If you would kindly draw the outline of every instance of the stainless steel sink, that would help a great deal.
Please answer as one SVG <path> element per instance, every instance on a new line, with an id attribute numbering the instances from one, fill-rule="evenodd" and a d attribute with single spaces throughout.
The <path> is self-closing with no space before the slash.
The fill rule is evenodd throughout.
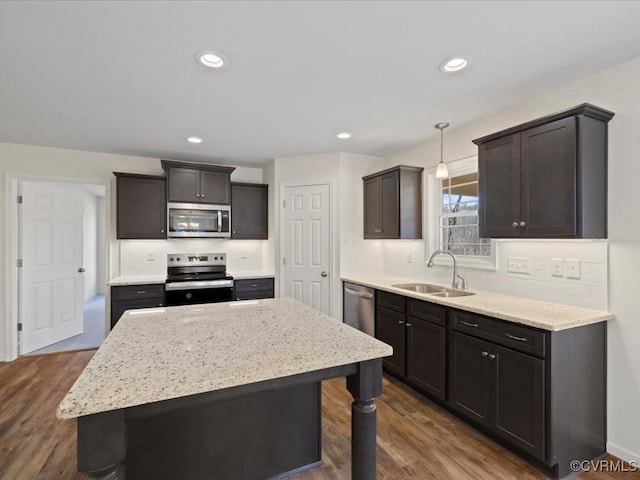
<path id="1" fill-rule="evenodd" d="M 400 284 L 392 285 L 393 287 L 425 294 L 446 298 L 453 297 L 470 296 L 476 294 L 469 292 L 460 290 L 456 290 L 437 285 L 425 283 L 411 283 L 407 284 Z"/>

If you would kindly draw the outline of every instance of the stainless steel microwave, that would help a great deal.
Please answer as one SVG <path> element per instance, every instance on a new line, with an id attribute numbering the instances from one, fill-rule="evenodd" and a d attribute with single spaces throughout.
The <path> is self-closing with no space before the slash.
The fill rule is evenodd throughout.
<path id="1" fill-rule="evenodd" d="M 229 205 L 192 204 L 188 203 L 167 203 L 167 222 L 168 232 L 167 236 L 170 238 L 201 238 L 205 237 L 214 238 L 230 238 L 231 210 Z"/>

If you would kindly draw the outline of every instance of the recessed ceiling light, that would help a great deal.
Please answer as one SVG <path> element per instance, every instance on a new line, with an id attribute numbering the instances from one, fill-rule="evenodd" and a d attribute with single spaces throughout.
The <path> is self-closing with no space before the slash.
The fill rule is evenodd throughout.
<path id="1" fill-rule="evenodd" d="M 442 72 L 449 73 L 457 72 L 466 68 L 472 63 L 472 59 L 467 56 L 456 56 L 446 60 L 441 63 L 440 68 Z"/>
<path id="2" fill-rule="evenodd" d="M 213 52 L 201 52 L 196 55 L 196 60 L 205 66 L 212 68 L 220 68 L 224 66 L 226 62 L 225 58 L 221 55 L 217 53 Z"/>
<path id="3" fill-rule="evenodd" d="M 341 132 L 337 134 L 336 137 L 340 139 L 348 139 L 352 137 L 352 134 L 348 132 Z"/>
<path id="4" fill-rule="evenodd" d="M 187 140 L 188 142 L 194 144 L 199 144 L 203 142 L 202 138 L 193 136 L 191 136 L 187 138 Z"/>

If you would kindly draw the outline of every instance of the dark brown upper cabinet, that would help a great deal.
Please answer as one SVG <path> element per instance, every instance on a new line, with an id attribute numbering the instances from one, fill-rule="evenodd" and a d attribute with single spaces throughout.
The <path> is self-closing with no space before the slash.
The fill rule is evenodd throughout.
<path id="1" fill-rule="evenodd" d="M 472 141 L 478 145 L 479 197 L 479 218 L 480 238 L 607 238 L 607 134 L 608 122 L 614 113 L 589 104 L 582 105 L 489 135 Z"/>
<path id="2" fill-rule="evenodd" d="M 261 184 L 239 183 L 231 183 L 231 205 L 232 211 L 231 222 L 232 228 L 231 239 L 268 239 L 268 185 Z"/>
<path id="3" fill-rule="evenodd" d="M 117 213 L 117 239 L 166 239 L 166 181 L 165 177 L 114 172 L 116 179 Z"/>
<path id="4" fill-rule="evenodd" d="M 422 177 L 423 167 L 398 166 L 363 177 L 364 186 L 364 239 L 422 239 Z"/>
<path id="5" fill-rule="evenodd" d="M 167 173 L 167 189 L 169 202 L 216 204 L 231 204 L 231 190 L 230 175 L 236 168 L 230 167 L 167 161 L 162 159 L 162 167 Z"/>

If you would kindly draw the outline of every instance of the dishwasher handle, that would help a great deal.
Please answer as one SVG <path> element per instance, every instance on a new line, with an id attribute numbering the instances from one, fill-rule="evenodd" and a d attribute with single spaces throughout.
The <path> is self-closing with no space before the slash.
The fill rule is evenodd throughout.
<path id="1" fill-rule="evenodd" d="M 355 290 L 352 289 L 348 287 L 344 288 L 345 293 L 347 293 L 358 296 L 359 297 L 367 299 L 373 299 L 373 294 L 365 293 Z"/>

